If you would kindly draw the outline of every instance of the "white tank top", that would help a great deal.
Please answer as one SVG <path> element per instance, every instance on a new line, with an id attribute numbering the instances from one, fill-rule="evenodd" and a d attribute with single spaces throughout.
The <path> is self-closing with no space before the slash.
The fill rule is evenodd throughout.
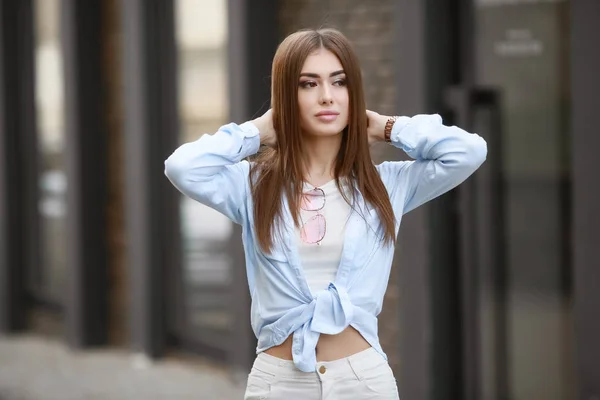
<path id="1" fill-rule="evenodd" d="M 302 267 L 309 286 L 313 295 L 320 290 L 325 290 L 335 278 L 341 258 L 346 225 L 351 212 L 351 207 L 344 199 L 338 189 L 335 180 L 333 180 L 319 187 L 325 194 L 325 206 L 318 212 L 324 216 L 326 223 L 325 235 L 319 245 L 305 243 L 301 237 L 300 229 L 296 229 L 296 240 Z M 316 215 L 317 211 L 310 211 L 300 210 L 301 225 Z M 315 187 L 305 182 L 304 191 L 309 191 Z"/>

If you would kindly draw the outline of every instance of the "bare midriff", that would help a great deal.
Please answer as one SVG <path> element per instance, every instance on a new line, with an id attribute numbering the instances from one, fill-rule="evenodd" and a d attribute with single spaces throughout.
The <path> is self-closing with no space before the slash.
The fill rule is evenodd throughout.
<path id="1" fill-rule="evenodd" d="M 317 361 L 332 361 L 347 357 L 367 349 L 371 347 L 359 332 L 350 326 L 337 335 L 331 335 L 321 334 L 316 347 L 316 355 Z M 278 358 L 288 360 L 292 360 L 292 334 L 281 345 L 275 346 L 264 351 L 265 353 Z"/>

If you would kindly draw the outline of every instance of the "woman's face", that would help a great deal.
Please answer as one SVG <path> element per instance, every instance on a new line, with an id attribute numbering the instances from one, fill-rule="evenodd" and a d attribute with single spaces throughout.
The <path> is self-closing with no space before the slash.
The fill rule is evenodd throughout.
<path id="1" fill-rule="evenodd" d="M 298 98 L 302 134 L 314 136 L 331 136 L 339 134 L 348 125 L 349 109 L 349 98 L 345 75 L 340 60 L 330 51 L 322 48 L 308 56 L 304 63 L 299 79 Z"/>

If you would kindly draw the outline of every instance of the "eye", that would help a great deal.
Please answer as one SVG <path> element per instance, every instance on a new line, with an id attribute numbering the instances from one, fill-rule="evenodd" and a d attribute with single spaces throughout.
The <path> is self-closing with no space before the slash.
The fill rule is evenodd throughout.
<path id="1" fill-rule="evenodd" d="M 312 81 L 301 81 L 299 84 L 300 87 L 305 88 L 312 88 L 317 86 L 316 82 Z"/>
<path id="2" fill-rule="evenodd" d="M 344 79 L 339 79 L 335 81 L 334 81 L 333 85 L 338 86 L 345 86 L 346 84 L 346 80 Z"/>

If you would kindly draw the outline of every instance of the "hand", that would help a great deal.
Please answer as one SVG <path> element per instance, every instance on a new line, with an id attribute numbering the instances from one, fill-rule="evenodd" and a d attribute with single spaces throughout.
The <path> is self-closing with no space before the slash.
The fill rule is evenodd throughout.
<path id="1" fill-rule="evenodd" d="M 390 116 L 381 115 L 373 111 L 367 110 L 368 126 L 367 131 L 369 146 L 377 142 L 381 142 L 385 141 L 385 126 Z"/>
<path id="2" fill-rule="evenodd" d="M 274 129 L 273 124 L 272 109 L 269 110 L 259 117 L 251 121 L 258 129 L 260 133 L 260 139 L 261 145 L 265 145 L 272 148 L 276 146 L 276 133 Z"/>

